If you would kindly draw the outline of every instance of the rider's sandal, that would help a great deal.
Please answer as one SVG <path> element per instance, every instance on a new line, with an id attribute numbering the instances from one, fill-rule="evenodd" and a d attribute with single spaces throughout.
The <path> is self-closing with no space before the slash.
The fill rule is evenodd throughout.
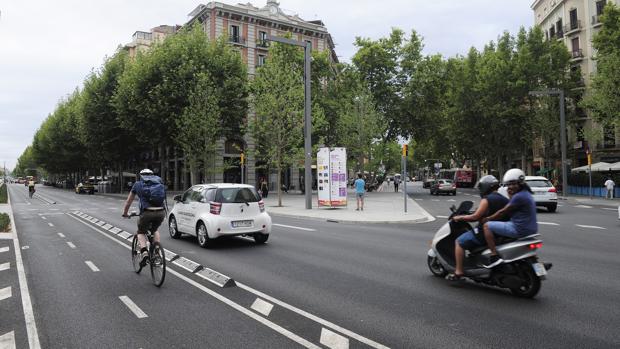
<path id="1" fill-rule="evenodd" d="M 449 273 L 445 278 L 447 280 L 455 283 L 459 283 L 464 281 L 464 279 L 463 275 L 458 275 L 453 273 Z"/>

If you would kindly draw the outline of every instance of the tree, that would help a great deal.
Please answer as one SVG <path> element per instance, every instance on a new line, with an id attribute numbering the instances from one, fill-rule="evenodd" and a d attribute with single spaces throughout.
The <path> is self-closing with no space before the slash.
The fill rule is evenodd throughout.
<path id="1" fill-rule="evenodd" d="M 608 1 L 600 18 L 602 24 L 602 28 L 593 38 L 593 46 L 597 51 L 596 57 L 597 69 L 597 74 L 593 77 L 591 88 L 583 101 L 582 105 L 590 110 L 594 118 L 601 123 L 609 127 L 614 127 L 614 125 L 620 125 L 620 97 L 617 92 L 620 91 L 620 7 Z"/>
<path id="2" fill-rule="evenodd" d="M 299 146 L 303 143 L 304 107 L 303 62 L 303 53 L 296 47 L 275 42 L 270 49 L 270 55 L 265 65 L 258 69 L 255 79 L 251 82 L 252 102 L 256 117 L 250 119 L 249 128 L 252 135 L 257 142 L 256 151 L 256 156 L 275 168 L 277 172 L 278 205 L 282 207 L 281 182 L 281 171 L 288 166 L 296 165 L 303 157 L 303 148 Z"/>

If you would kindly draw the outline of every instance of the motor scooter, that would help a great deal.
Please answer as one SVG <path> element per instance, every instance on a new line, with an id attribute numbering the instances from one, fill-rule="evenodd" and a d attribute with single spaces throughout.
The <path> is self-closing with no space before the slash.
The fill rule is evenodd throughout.
<path id="1" fill-rule="evenodd" d="M 496 237 L 496 249 L 504 262 L 492 268 L 487 268 L 483 265 L 487 263 L 492 251 L 485 245 L 472 250 L 465 250 L 464 267 L 464 276 L 476 282 L 509 289 L 513 295 L 526 298 L 532 298 L 539 292 L 542 280 L 546 279 L 547 271 L 552 268 L 552 264 L 539 262 L 536 251 L 541 248 L 543 244 L 539 233 L 519 238 Z M 454 254 L 455 240 L 463 233 L 473 228 L 466 222 L 452 222 L 452 217 L 459 215 L 470 214 L 474 203 L 470 201 L 463 201 L 457 209 L 453 206 L 450 208 L 452 212 L 447 222 L 435 234 L 428 252 L 427 263 L 432 274 L 441 278 L 455 270 L 455 259 Z"/>

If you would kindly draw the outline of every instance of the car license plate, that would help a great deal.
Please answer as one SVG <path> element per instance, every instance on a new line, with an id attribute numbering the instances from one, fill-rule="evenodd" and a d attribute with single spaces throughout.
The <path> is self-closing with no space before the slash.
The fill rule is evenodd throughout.
<path id="1" fill-rule="evenodd" d="M 233 228 L 250 227 L 254 226 L 253 225 L 253 221 L 251 220 L 244 220 L 242 221 L 232 221 L 231 223 Z"/>
<path id="2" fill-rule="evenodd" d="M 532 266 L 537 276 L 545 276 L 547 273 L 545 268 L 543 264 L 541 263 L 533 263 Z"/>

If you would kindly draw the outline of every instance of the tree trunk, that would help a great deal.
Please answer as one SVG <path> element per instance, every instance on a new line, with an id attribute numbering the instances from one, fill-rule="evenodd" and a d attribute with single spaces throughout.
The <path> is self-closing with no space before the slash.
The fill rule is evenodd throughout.
<path id="1" fill-rule="evenodd" d="M 278 164 L 277 171 L 277 179 L 276 184 L 278 196 L 278 207 L 282 207 L 282 202 L 281 183 L 281 173 L 282 169 L 281 164 Z"/>
<path id="2" fill-rule="evenodd" d="M 175 147 L 174 150 L 174 177 L 173 190 L 175 191 L 179 191 L 179 175 L 178 156 L 177 147 Z"/>
<path id="3" fill-rule="evenodd" d="M 190 185 L 192 185 L 196 184 L 196 180 L 197 180 L 196 176 L 197 174 L 197 170 L 196 168 L 197 162 L 194 156 L 192 156 L 188 158 L 189 167 L 190 175 Z"/>

